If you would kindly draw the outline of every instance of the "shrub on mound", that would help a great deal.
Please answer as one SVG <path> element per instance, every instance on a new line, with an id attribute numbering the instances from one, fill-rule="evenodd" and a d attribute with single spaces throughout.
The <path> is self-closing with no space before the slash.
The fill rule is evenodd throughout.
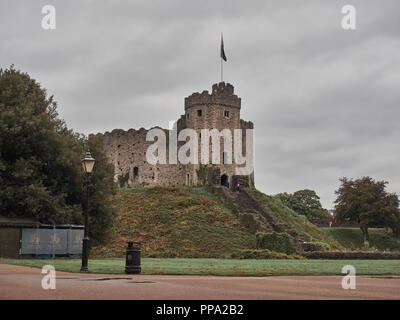
<path id="1" fill-rule="evenodd" d="M 300 247 L 303 252 L 326 251 L 329 251 L 330 248 L 328 244 L 321 242 L 302 242 L 301 244 L 300 242 Z"/>
<path id="2" fill-rule="evenodd" d="M 253 213 L 245 212 L 239 214 L 239 219 L 242 225 L 250 231 L 250 232 L 255 233 L 257 230 L 257 223 L 255 219 L 254 220 L 254 215 Z"/>
<path id="3" fill-rule="evenodd" d="M 236 259 L 305 259 L 301 256 L 295 255 L 289 255 L 284 253 L 272 251 L 267 249 L 246 249 L 242 250 L 238 250 L 231 254 L 231 258 Z"/>
<path id="4" fill-rule="evenodd" d="M 256 249 L 267 249 L 273 251 L 287 254 L 291 254 L 296 253 L 296 248 L 292 237 L 288 233 L 284 232 L 283 233 L 273 232 L 266 233 L 260 232 L 256 232 Z"/>

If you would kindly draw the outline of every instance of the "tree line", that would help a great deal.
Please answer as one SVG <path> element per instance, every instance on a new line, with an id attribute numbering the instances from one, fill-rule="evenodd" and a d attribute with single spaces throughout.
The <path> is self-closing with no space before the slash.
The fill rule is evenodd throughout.
<path id="1" fill-rule="evenodd" d="M 340 187 L 335 191 L 336 197 L 333 217 L 322 206 L 319 197 L 315 191 L 307 189 L 297 191 L 292 194 L 288 193 L 280 193 L 274 196 L 279 199 L 287 206 L 297 213 L 305 216 L 311 221 L 318 219 L 326 219 L 338 223 L 348 223 L 357 224 L 361 229 L 365 242 L 369 241 L 369 236 L 368 229 L 374 227 L 385 227 L 391 229 L 394 236 L 400 237 L 400 220 L 399 199 L 397 194 L 386 192 L 387 181 L 376 181 L 370 177 L 366 176 L 358 179 L 351 179 L 344 177 L 340 179 Z"/>

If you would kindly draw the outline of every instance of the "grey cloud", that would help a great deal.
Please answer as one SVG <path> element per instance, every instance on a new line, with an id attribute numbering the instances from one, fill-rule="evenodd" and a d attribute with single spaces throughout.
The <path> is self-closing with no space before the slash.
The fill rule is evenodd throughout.
<path id="1" fill-rule="evenodd" d="M 258 188 L 268 193 L 291 192 L 301 188 L 313 188 L 320 194 L 324 205 L 330 208 L 335 197 L 334 192 L 341 176 L 356 177 L 366 175 L 388 180 L 391 191 L 400 193 L 400 174 L 398 169 L 400 129 L 398 125 L 400 97 L 398 86 L 400 79 L 400 22 L 398 15 L 400 4 L 396 1 L 353 0 L 357 13 L 357 31 L 346 31 L 340 28 L 342 1 L 197 1 L 51 1 L 57 10 L 57 31 L 45 31 L 40 28 L 41 8 L 47 1 L 6 1 L 0 3 L 1 68 L 8 67 L 12 63 L 38 80 L 58 102 L 60 114 L 74 130 L 85 133 L 110 131 L 115 128 L 129 129 L 159 125 L 165 127 L 183 112 L 183 98 L 195 91 L 210 90 L 212 84 L 219 81 L 219 46 L 220 32 L 224 32 L 225 48 L 228 59 L 224 69 L 225 79 L 234 85 L 236 93 L 242 97 L 242 118 L 254 121 L 256 128 L 256 183 Z"/>

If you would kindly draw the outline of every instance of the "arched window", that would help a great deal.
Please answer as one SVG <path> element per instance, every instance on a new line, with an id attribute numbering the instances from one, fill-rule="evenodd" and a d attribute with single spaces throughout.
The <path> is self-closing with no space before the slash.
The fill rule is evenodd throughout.
<path id="1" fill-rule="evenodd" d="M 136 165 L 133 169 L 133 178 L 136 179 L 134 178 L 138 177 L 139 171 L 137 166 Z"/>

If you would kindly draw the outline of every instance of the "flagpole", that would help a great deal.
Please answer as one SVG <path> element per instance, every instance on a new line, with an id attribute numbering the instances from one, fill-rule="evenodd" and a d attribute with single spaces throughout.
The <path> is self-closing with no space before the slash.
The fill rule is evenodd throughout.
<path id="1" fill-rule="evenodd" d="M 223 82 L 223 60 L 227 61 L 224 50 L 223 39 L 223 35 L 221 32 L 221 44 L 220 51 L 221 67 L 221 82 Z"/>
<path id="2" fill-rule="evenodd" d="M 221 82 L 223 82 L 223 60 L 224 59 L 220 58 L 221 62 Z"/>
<path id="3" fill-rule="evenodd" d="M 223 59 L 220 53 L 221 67 L 221 82 L 223 82 Z M 221 46 L 222 46 L 223 40 L 223 34 L 221 31 Z M 221 48 L 222 51 L 222 47 Z"/>

